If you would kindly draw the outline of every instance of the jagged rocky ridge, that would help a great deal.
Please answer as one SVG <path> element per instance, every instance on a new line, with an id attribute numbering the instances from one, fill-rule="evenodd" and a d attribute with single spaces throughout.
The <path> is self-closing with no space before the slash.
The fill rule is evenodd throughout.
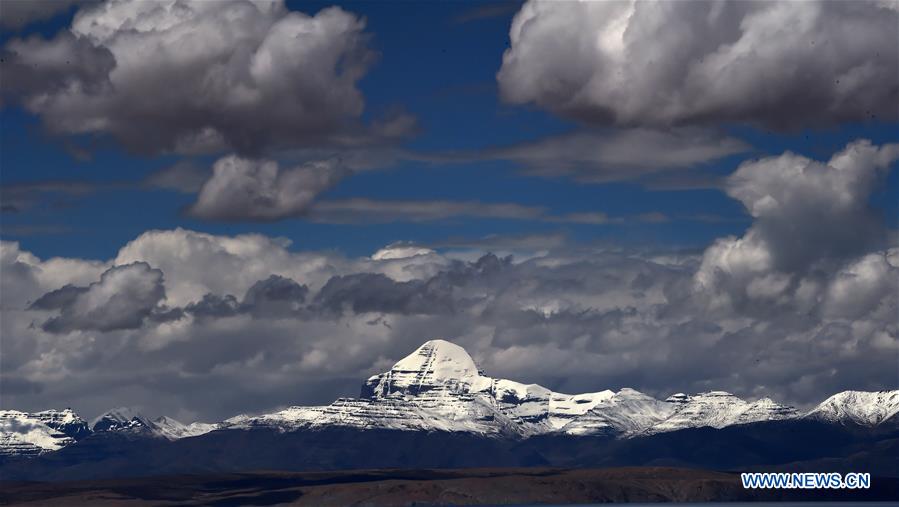
<path id="1" fill-rule="evenodd" d="M 358 398 L 342 398 L 327 406 L 295 406 L 271 414 L 237 416 L 216 424 L 198 423 L 186 425 L 165 416 L 154 420 L 125 408 L 111 410 L 92 421 L 91 426 L 69 409 L 28 414 L 16 411 L 0 411 L 0 455 L 32 456 L 58 450 L 94 432 L 173 440 L 201 435 L 214 430 L 243 430 L 268 427 L 283 431 L 335 428 L 460 432 L 502 438 L 524 438 L 540 435 L 604 435 L 620 438 L 632 438 L 696 427 L 720 428 L 755 422 L 807 418 L 837 424 L 852 424 L 872 427 L 896 418 L 899 408 L 899 391 L 864 392 L 848 391 L 832 396 L 806 414 L 764 398 L 751 403 L 726 392 L 714 391 L 690 395 L 678 393 L 662 401 L 629 388 L 571 395 L 554 392 L 541 386 L 486 376 L 463 348 L 444 340 L 430 340 L 385 372 L 367 379 Z"/>

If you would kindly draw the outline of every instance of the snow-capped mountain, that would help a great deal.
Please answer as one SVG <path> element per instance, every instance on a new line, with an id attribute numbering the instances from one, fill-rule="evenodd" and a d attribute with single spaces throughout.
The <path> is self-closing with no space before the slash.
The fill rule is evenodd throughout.
<path id="1" fill-rule="evenodd" d="M 187 426 L 171 418 L 164 416 L 151 420 L 131 408 L 117 408 L 100 415 L 89 423 L 76 414 L 72 409 L 62 410 L 49 410 L 33 413 L 10 410 L 0 410 L 0 456 L 33 456 L 58 450 L 94 434 L 122 434 L 135 437 L 162 438 L 172 440 L 200 435 L 218 428 L 220 425 L 195 422 Z"/>
<path id="2" fill-rule="evenodd" d="M 806 417 L 834 423 L 852 423 L 864 426 L 875 426 L 895 418 L 899 412 L 899 390 L 891 391 L 867 392 L 861 391 L 846 391 L 833 395 L 809 412 Z"/>
<path id="3" fill-rule="evenodd" d="M 676 410 L 676 406 L 670 403 L 658 400 L 636 390 L 624 388 L 584 414 L 575 418 L 563 427 L 565 433 L 573 435 L 618 434 L 624 436 L 634 436 L 643 433 L 647 428 L 651 428 L 672 416 Z"/>
<path id="4" fill-rule="evenodd" d="M 387 372 L 373 376 L 365 382 L 359 399 L 340 399 L 325 407 L 292 407 L 280 412 L 253 417 L 239 416 L 224 422 L 226 427 L 243 428 L 273 426 L 285 429 L 296 429 L 304 427 L 344 426 L 366 428 L 471 432 L 489 435 L 526 436 L 559 430 L 615 394 L 611 391 L 573 395 L 557 393 L 536 384 L 526 384 L 485 376 L 467 352 L 461 347 L 445 340 L 432 340 L 425 343 L 410 355 L 400 360 Z"/>
<path id="5" fill-rule="evenodd" d="M 166 416 L 162 416 L 153 420 L 152 424 L 157 434 L 170 440 L 174 440 L 201 435 L 217 429 L 220 425 L 208 423 L 196 422 L 186 425 L 172 418 Z"/>
<path id="6" fill-rule="evenodd" d="M 132 409 L 113 408 L 88 424 L 70 410 L 33 413 L 0 410 L 0 455 L 36 455 L 60 449 L 89 435 L 103 433 L 171 440 L 195 437 L 211 432 L 268 428 L 283 432 L 332 428 L 366 430 L 437 431 L 500 438 L 522 439 L 538 435 L 603 436 L 628 439 L 698 427 L 720 428 L 756 422 L 799 419 L 812 419 L 834 424 L 874 426 L 895 418 L 899 410 L 899 391 L 864 392 L 848 391 L 833 396 L 806 414 L 766 398 L 750 402 L 722 390 L 689 395 L 678 392 L 663 401 L 629 388 L 578 394 L 558 393 L 539 385 L 488 377 L 463 348 L 445 340 L 430 340 L 382 373 L 364 381 L 359 398 L 341 398 L 326 406 L 295 406 L 269 414 L 236 416 L 217 424 L 195 423 L 187 425 L 165 416 L 152 420 Z"/>
<path id="7" fill-rule="evenodd" d="M 153 433 L 153 424 L 149 419 L 133 409 L 125 407 L 119 407 L 110 410 L 102 414 L 91 421 L 91 427 L 92 431 L 97 432 L 105 431 L 112 432 L 126 432 L 139 433 L 144 432 L 149 433 Z"/>
<path id="8" fill-rule="evenodd" d="M 747 402 L 725 391 L 712 391 L 691 396 L 681 393 L 670 396 L 665 401 L 673 406 L 673 411 L 669 416 L 644 430 L 651 433 L 671 431 L 687 428 L 708 426 L 716 428 L 761 421 L 794 418 L 799 414 L 793 407 L 777 404 L 767 397 L 755 402 Z"/>
<path id="9" fill-rule="evenodd" d="M 217 429 L 220 425 L 197 422 L 186 425 L 170 417 L 162 416 L 152 420 L 132 408 L 121 407 L 110 410 L 94 419 L 91 426 L 93 432 L 114 432 L 127 433 L 132 435 L 153 437 L 174 440 L 200 435 Z"/>
<path id="10" fill-rule="evenodd" d="M 609 390 L 574 395 L 554 392 L 542 386 L 486 376 L 463 348 L 444 340 L 430 340 L 397 363 L 388 371 L 371 377 L 364 382 L 359 399 L 342 398 L 327 406 L 315 407 L 294 406 L 279 412 L 257 416 L 238 416 L 222 423 L 222 428 L 274 427 L 283 430 L 339 426 L 364 429 L 436 430 L 522 437 L 545 434 L 590 435 L 609 435 L 626 438 L 705 426 L 716 428 L 756 422 L 800 418 L 801 414 L 792 407 L 779 404 L 768 398 L 750 402 L 722 390 L 689 395 L 678 393 L 662 401 L 628 387 L 616 392 Z M 894 397 L 884 396 L 874 399 L 851 398 L 846 404 L 857 408 L 842 410 L 833 422 L 847 414 L 876 412 L 895 415 L 897 391 L 892 391 Z M 857 424 L 861 419 L 851 418 Z"/>
<path id="11" fill-rule="evenodd" d="M 12 410 L 0 410 L 0 455 L 36 455 L 60 449 L 91 433 L 86 422 L 75 414 L 71 409 L 60 410 L 50 410 L 34 413 L 29 413 Z"/>

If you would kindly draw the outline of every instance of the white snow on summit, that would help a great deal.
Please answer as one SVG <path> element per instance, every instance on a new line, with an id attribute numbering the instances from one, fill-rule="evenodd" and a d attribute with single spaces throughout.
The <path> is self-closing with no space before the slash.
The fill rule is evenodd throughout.
<path id="1" fill-rule="evenodd" d="M 845 391 L 832 396 L 810 411 L 805 417 L 836 423 L 853 423 L 865 426 L 875 426 L 896 416 L 899 412 L 899 390 L 871 392 L 859 391 Z"/>
<path id="2" fill-rule="evenodd" d="M 172 418 L 166 416 L 162 416 L 152 421 L 156 433 L 170 440 L 175 440 L 202 435 L 218 428 L 219 424 L 196 422 L 186 425 Z"/>
<path id="3" fill-rule="evenodd" d="M 61 411 L 51 410 L 34 413 L 29 413 L 13 410 L 0 410 L 0 455 L 35 455 L 58 450 L 74 442 L 75 438 L 65 432 L 76 434 L 86 427 L 86 423 L 70 409 Z"/>
<path id="4" fill-rule="evenodd" d="M 90 426 L 93 431 L 147 431 L 151 430 L 153 426 L 151 420 L 134 409 L 126 407 L 119 407 L 110 410 L 102 414 L 91 421 Z"/>
<path id="5" fill-rule="evenodd" d="M 463 348 L 445 340 L 431 340 L 426 342 L 414 352 L 397 362 L 389 371 L 369 378 L 365 384 L 363 396 L 379 399 L 394 397 L 415 396 L 434 390 L 458 393 L 487 389 L 493 380 L 482 375 L 474 361 Z"/>
<path id="6" fill-rule="evenodd" d="M 672 415 L 675 411 L 675 406 L 669 403 L 658 400 L 636 390 L 625 387 L 582 416 L 574 419 L 561 429 L 564 433 L 575 435 L 584 435 L 608 433 L 626 435 L 634 435 L 646 431 Z"/>
<path id="7" fill-rule="evenodd" d="M 213 424 L 197 422 L 186 425 L 172 418 L 165 416 L 152 420 L 132 408 L 120 407 L 111 410 L 99 416 L 92 421 L 91 427 L 94 432 L 125 432 L 140 435 L 165 438 L 171 440 L 196 436 L 210 432 L 218 428 L 219 424 Z"/>
<path id="8" fill-rule="evenodd" d="M 761 421 L 791 418 L 797 415 L 796 411 L 791 407 L 780 405 L 767 398 L 750 403 L 725 391 L 711 391 L 690 396 L 682 393 L 671 396 L 665 400 L 674 406 L 674 412 L 666 419 L 646 430 L 651 433 L 656 433 L 694 427 L 707 427 L 721 428 L 736 424 L 742 424 Z"/>

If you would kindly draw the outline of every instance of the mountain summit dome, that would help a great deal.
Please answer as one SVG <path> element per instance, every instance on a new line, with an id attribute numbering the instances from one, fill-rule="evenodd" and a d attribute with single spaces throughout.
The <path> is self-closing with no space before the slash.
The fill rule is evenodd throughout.
<path id="1" fill-rule="evenodd" d="M 434 339 L 426 342 L 413 352 L 399 361 L 387 372 L 370 377 L 365 383 L 362 390 L 362 398 L 376 398 L 407 395 L 415 396 L 433 390 L 441 390 L 459 392 L 479 391 L 489 387 L 492 379 L 485 377 L 474 361 L 464 348 L 448 341 L 440 339 Z"/>

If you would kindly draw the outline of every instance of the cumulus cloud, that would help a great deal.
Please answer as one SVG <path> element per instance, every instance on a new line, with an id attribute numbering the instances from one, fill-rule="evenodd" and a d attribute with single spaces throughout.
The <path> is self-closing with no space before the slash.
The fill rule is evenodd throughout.
<path id="1" fill-rule="evenodd" d="M 309 291 L 305 285 L 301 285 L 291 279 L 277 275 L 273 275 L 265 279 L 258 281 L 250 287 L 244 297 L 243 307 L 254 316 L 259 318 L 295 315 L 300 311 Z"/>
<path id="2" fill-rule="evenodd" d="M 241 303 L 235 296 L 228 294 L 222 295 L 210 293 L 205 294 L 200 300 L 172 310 L 174 317 L 179 318 L 185 314 L 201 319 L 230 317 L 244 314 L 257 318 L 297 318 L 302 316 L 303 304 L 309 291 L 308 287 L 288 278 L 277 275 L 272 275 L 267 278 L 256 282 L 247 291 Z"/>
<path id="3" fill-rule="evenodd" d="M 332 254 L 310 251 L 292 252 L 290 240 L 258 234 L 246 234 L 234 236 L 219 236 L 180 229 L 147 231 L 121 248 L 112 263 L 117 265 L 143 261 L 161 269 L 166 275 L 167 303 L 179 307 L 200 300 L 205 294 L 230 295 L 245 295 L 254 284 L 275 275 L 293 280 L 313 291 L 321 288 L 331 277 L 341 273 L 366 272 L 383 273 L 398 281 L 416 279 L 433 274 L 448 261 L 434 255 L 422 255 L 404 259 L 373 260 L 369 258 L 351 259 Z M 62 282 L 52 288 L 57 288 L 69 282 Z"/>
<path id="4" fill-rule="evenodd" d="M 213 174 L 202 186 L 195 202 L 188 210 L 191 215 L 204 219 L 268 221 L 298 216 L 306 213 L 315 198 L 322 192 L 330 188 L 349 172 L 336 160 L 313 163 L 283 170 L 276 161 L 254 160 L 230 156 L 218 160 L 213 167 Z"/>
<path id="5" fill-rule="evenodd" d="M 22 249 L 19 243 L 0 240 L 0 272 L 3 276 L 2 285 L 3 289 L 0 307 L 5 311 L 21 310 L 30 302 L 48 292 L 69 284 L 76 285 L 86 285 L 97 280 L 110 265 L 104 262 L 58 257 L 42 260 L 28 251 Z"/>
<path id="6" fill-rule="evenodd" d="M 163 273 L 145 263 L 139 262 L 131 264 L 112 267 L 101 275 L 100 280 L 85 287 L 67 285 L 44 295 L 32 303 L 29 309 L 56 311 L 60 313 L 43 323 L 42 328 L 49 333 L 61 333 L 76 330 L 93 330 L 102 332 L 123 329 L 134 329 L 139 327 L 165 297 L 165 290 L 163 284 Z"/>
<path id="7" fill-rule="evenodd" d="M 453 313 L 453 300 L 445 287 L 417 280 L 398 283 L 382 274 L 363 273 L 336 277 L 329 280 L 316 297 L 316 302 L 320 311 L 340 316 L 347 310 L 357 314 L 370 312 L 381 313 L 416 314 Z"/>
<path id="8" fill-rule="evenodd" d="M 809 265 L 822 258 L 843 257 L 865 251 L 873 246 L 870 242 L 885 242 L 886 233 L 881 219 L 869 205 L 870 196 L 885 175 L 886 170 L 899 156 L 899 144 L 888 144 L 878 147 L 867 141 L 855 141 L 824 163 L 790 153 L 743 164 L 727 180 L 726 193 L 741 202 L 755 221 L 754 229 L 771 249 L 775 267 L 793 270 L 802 265 Z"/>
<path id="9" fill-rule="evenodd" d="M 476 276 L 484 281 L 511 263 L 511 258 L 500 259 L 489 253 L 471 264 L 455 261 L 434 276 L 426 280 L 395 281 L 381 273 L 363 273 L 332 277 L 321 289 L 316 297 L 313 311 L 340 316 L 347 310 L 357 314 L 380 313 L 409 315 L 454 314 L 460 308 L 468 305 L 469 301 L 459 301 L 453 297 L 454 288 L 465 284 Z"/>
<path id="10" fill-rule="evenodd" d="M 706 251 L 701 268 L 696 276 L 698 284 L 715 291 L 722 304 L 749 304 L 752 300 L 780 304 L 793 301 L 794 296 L 801 296 L 805 306 L 817 304 L 817 298 L 809 299 L 816 287 L 826 285 L 820 273 L 833 273 L 860 255 L 887 247 L 888 233 L 882 218 L 870 207 L 869 199 L 878 182 L 883 181 L 886 170 L 899 156 L 899 145 L 889 144 L 878 147 L 864 140 L 851 143 L 824 164 L 793 153 L 743 163 L 727 180 L 726 190 L 729 195 L 743 203 L 754 222 L 742 237 L 720 238 Z"/>
<path id="11" fill-rule="evenodd" d="M 854 319 L 859 318 L 882 305 L 886 306 L 886 311 L 894 311 L 896 308 L 889 308 L 889 304 L 895 302 L 895 293 L 899 288 L 899 265 L 889 262 L 889 253 L 872 253 L 852 262 L 837 273 L 828 286 L 824 298 L 824 313 L 833 316 Z M 892 250 L 893 255 L 898 254 L 899 250 Z"/>
<path id="12" fill-rule="evenodd" d="M 201 300 L 187 304 L 183 311 L 201 319 L 206 318 L 219 318 L 237 315 L 241 309 L 240 304 L 234 296 L 229 294 L 223 295 L 218 295 L 209 293 L 204 295 Z"/>
<path id="13" fill-rule="evenodd" d="M 884 41 L 894 41 L 899 15 L 894 3 L 873 1 L 845 2 L 728 2 L 724 1 L 674 2 L 652 1 L 562 2 L 531 0 L 516 14 L 510 29 L 511 46 L 505 53 L 497 78 L 503 99 L 513 103 L 532 103 L 560 114 L 591 123 L 636 126 L 661 126 L 723 122 L 743 122 L 765 127 L 786 128 L 864 120 L 874 117 L 893 121 L 899 116 L 895 105 L 899 97 L 899 46 Z"/>
<path id="14" fill-rule="evenodd" d="M 267 149 L 329 144 L 356 144 L 377 139 L 394 139 L 408 131 L 409 117 L 397 117 L 364 126 L 359 121 L 365 102 L 356 85 L 377 56 L 369 47 L 364 20 L 337 7 L 325 8 L 313 16 L 287 10 L 282 1 L 229 0 L 225 2 L 186 1 L 154 2 L 111 0 L 82 7 L 69 28 L 52 39 L 13 39 L 4 48 L 9 79 L 4 79 L 4 93 L 16 95 L 29 110 L 41 116 L 47 129 L 58 134 L 107 134 L 139 153 L 179 152 L 186 153 L 232 151 L 257 154 Z"/>
<path id="15" fill-rule="evenodd" d="M 81 90 L 85 93 L 102 93 L 110 87 L 109 74 L 116 65 L 115 56 L 106 48 L 96 46 L 86 39 L 68 32 L 61 32 L 48 41 L 33 35 L 26 39 L 12 39 L 0 51 L 4 67 L 4 79 L 0 88 L 0 98 L 8 100 L 34 93 L 37 89 L 40 94 L 34 95 L 36 102 L 46 102 L 50 95 L 61 94 L 73 89 Z"/>

